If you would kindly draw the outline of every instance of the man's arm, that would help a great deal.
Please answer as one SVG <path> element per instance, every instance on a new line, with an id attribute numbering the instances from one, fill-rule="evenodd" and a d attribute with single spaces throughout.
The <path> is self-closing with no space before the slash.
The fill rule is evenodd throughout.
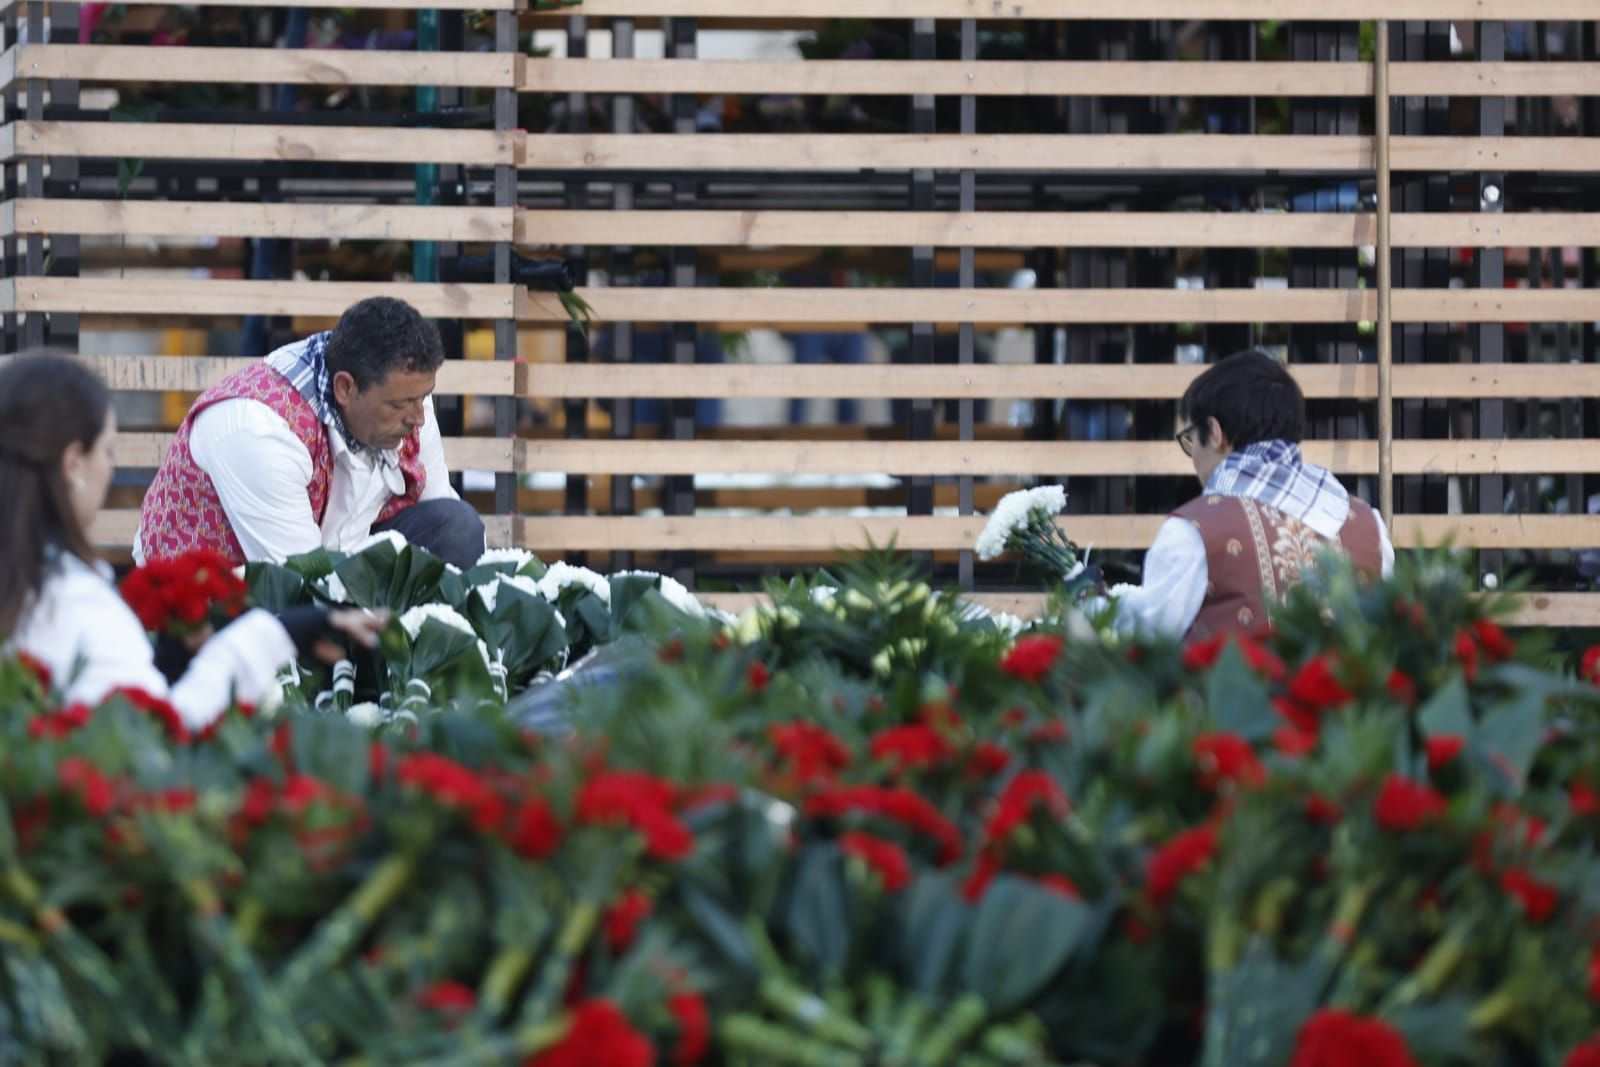
<path id="1" fill-rule="evenodd" d="M 191 428 L 190 449 L 197 465 L 212 478 L 227 517 L 247 559 L 280 561 L 323 547 L 322 533 L 311 510 L 307 489 L 313 474 L 310 454 L 283 419 L 257 400 L 235 399 L 218 403 L 198 415 Z"/>
<path id="2" fill-rule="evenodd" d="M 419 433 L 419 457 L 426 473 L 426 483 L 419 500 L 428 500 L 445 498 L 456 499 L 458 495 L 449 481 L 449 473 L 444 454 L 441 437 L 434 409 L 432 396 L 425 399 L 425 421 Z"/>
<path id="3" fill-rule="evenodd" d="M 1209 575 L 1204 542 L 1193 524 L 1184 519 L 1170 518 L 1163 523 L 1146 556 L 1141 585 L 1123 585 L 1111 589 L 1111 595 L 1118 605 L 1118 628 L 1125 631 L 1140 630 L 1162 633 L 1181 638 L 1193 624 L 1203 604 Z"/>

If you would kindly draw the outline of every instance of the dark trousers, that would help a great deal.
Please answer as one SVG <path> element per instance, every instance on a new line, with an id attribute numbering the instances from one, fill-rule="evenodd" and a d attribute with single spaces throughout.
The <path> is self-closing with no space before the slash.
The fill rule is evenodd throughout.
<path id="1" fill-rule="evenodd" d="M 399 532 L 408 542 L 428 550 L 447 562 L 464 569 L 474 566 L 485 550 L 485 529 L 481 518 L 473 506 L 459 499 L 441 498 L 420 502 L 400 512 L 393 518 L 373 525 L 372 533 Z"/>

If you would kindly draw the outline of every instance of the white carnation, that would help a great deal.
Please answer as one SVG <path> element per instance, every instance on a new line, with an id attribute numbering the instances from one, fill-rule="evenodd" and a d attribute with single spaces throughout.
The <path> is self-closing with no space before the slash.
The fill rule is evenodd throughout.
<path id="1" fill-rule="evenodd" d="M 409 547 L 409 543 L 404 536 L 397 531 L 389 530 L 371 535 L 353 549 L 349 554 L 356 555 L 381 543 L 389 543 L 397 554 Z"/>
<path id="2" fill-rule="evenodd" d="M 1005 636 L 1012 639 L 1016 637 L 1029 626 L 1028 622 L 1013 614 L 1001 611 L 992 613 L 989 617 L 994 626 Z"/>
<path id="3" fill-rule="evenodd" d="M 584 586 L 609 607 L 610 603 L 610 592 L 609 583 L 605 577 L 585 567 L 575 567 L 560 561 L 550 565 L 542 579 L 538 583 L 539 592 L 544 598 L 553 602 L 558 599 L 563 589 L 574 584 Z"/>
<path id="4" fill-rule="evenodd" d="M 370 702 L 363 702 L 351 705 L 346 713 L 348 719 L 358 725 L 365 727 L 371 727 L 381 724 L 387 716 L 386 710 L 376 703 Z"/>
<path id="5" fill-rule="evenodd" d="M 1066 490 L 1058 484 L 1009 493 L 999 501 L 974 546 L 981 560 L 988 561 L 997 558 L 1006 551 L 1006 543 L 1014 531 L 1028 522 L 1030 514 L 1037 511 L 1053 519 L 1066 505 Z"/>
<path id="6" fill-rule="evenodd" d="M 655 572 L 640 570 L 634 570 L 614 573 L 613 578 L 638 576 L 657 579 L 657 590 L 668 603 L 678 610 L 693 617 L 700 618 L 705 616 L 705 608 L 682 583 L 669 576 Z"/>
<path id="7" fill-rule="evenodd" d="M 469 621 L 448 605 L 440 604 L 424 604 L 413 608 L 401 615 L 400 623 L 408 635 L 414 640 L 418 637 L 426 620 L 431 618 L 460 631 L 475 636 L 476 632 Z"/>
<path id="8" fill-rule="evenodd" d="M 810 596 L 813 603 L 825 607 L 830 606 L 837 591 L 836 587 L 824 585 L 811 587 Z"/>
<path id="9" fill-rule="evenodd" d="M 493 612 L 497 602 L 498 582 L 488 582 L 474 587 L 474 590 L 488 611 Z"/>
<path id="10" fill-rule="evenodd" d="M 319 581 L 319 587 L 326 597 L 333 603 L 344 604 L 351 602 L 347 589 L 338 574 L 332 571 Z"/>
<path id="11" fill-rule="evenodd" d="M 477 561 L 478 566 L 509 563 L 514 565 L 516 570 L 520 570 L 535 558 L 534 554 L 525 550 L 514 548 L 491 548 L 484 551 Z"/>

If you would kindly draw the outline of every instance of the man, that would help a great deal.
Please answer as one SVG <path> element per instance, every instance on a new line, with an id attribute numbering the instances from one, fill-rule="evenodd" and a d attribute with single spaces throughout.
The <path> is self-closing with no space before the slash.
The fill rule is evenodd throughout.
<path id="1" fill-rule="evenodd" d="M 1196 378 L 1180 401 L 1180 417 L 1188 423 L 1175 437 L 1191 460 L 1205 491 L 1165 521 L 1145 559 L 1143 584 L 1112 589 L 1120 625 L 1203 639 L 1227 630 L 1248 631 L 1266 621 L 1266 604 L 1280 597 L 1323 548 L 1336 545 L 1349 555 L 1359 574 L 1389 576 L 1395 553 L 1381 517 L 1365 503 L 1352 497 L 1328 470 L 1303 462 L 1299 447 L 1305 428 L 1304 399 L 1294 379 L 1278 361 L 1259 351 L 1243 351 L 1223 359 Z"/>
<path id="2" fill-rule="evenodd" d="M 213 548 L 236 561 L 282 559 L 319 548 L 350 550 L 377 532 L 394 531 L 461 568 L 475 563 L 485 547 L 482 519 L 451 488 L 431 398 L 443 353 L 438 331 L 405 302 L 378 296 L 347 308 L 334 330 L 286 346 L 201 394 L 180 428 L 144 501 L 134 555 L 141 560 L 167 558 L 195 548 Z"/>

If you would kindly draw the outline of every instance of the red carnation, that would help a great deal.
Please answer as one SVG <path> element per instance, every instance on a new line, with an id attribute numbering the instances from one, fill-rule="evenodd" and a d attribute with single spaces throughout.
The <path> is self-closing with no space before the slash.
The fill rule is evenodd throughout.
<path id="1" fill-rule="evenodd" d="M 903 849 L 894 843 L 867 833 L 851 831 L 840 835 L 839 846 L 842 852 L 860 859 L 877 874 L 885 891 L 895 894 L 905 888 L 911 881 L 911 870 L 909 860 Z"/>
<path id="2" fill-rule="evenodd" d="M 1374 805 L 1374 815 L 1380 827 L 1389 832 L 1398 833 L 1416 830 L 1425 823 L 1443 815 L 1448 807 L 1443 796 L 1427 785 L 1411 781 L 1393 772 L 1385 780 Z"/>
<path id="3" fill-rule="evenodd" d="M 989 886 L 1000 871 L 1000 860 L 992 850 L 985 850 L 979 854 L 977 861 L 972 872 L 962 887 L 962 895 L 969 904 L 976 904 L 986 892 Z"/>
<path id="4" fill-rule="evenodd" d="M 930 725 L 919 723 L 887 728 L 872 737 L 869 750 L 873 758 L 893 764 L 896 772 L 928 768 L 949 760 L 955 753 L 954 747 L 941 731 Z"/>
<path id="5" fill-rule="evenodd" d="M 1562 1067 L 1600 1067 L 1600 1034 L 1596 1034 L 1583 1044 L 1575 1047 L 1563 1062 Z"/>
<path id="6" fill-rule="evenodd" d="M 29 722 L 30 735 L 35 738 L 61 740 L 87 725 L 93 712 L 86 705 L 79 703 L 34 717 Z"/>
<path id="7" fill-rule="evenodd" d="M 416 1003 L 426 1010 L 444 1014 L 465 1014 L 475 1009 L 477 1002 L 476 994 L 472 988 L 460 982 L 447 980 L 438 982 L 416 993 Z"/>
<path id="8" fill-rule="evenodd" d="M 507 841 L 508 845 L 520 855 L 528 859 L 541 860 L 549 857 L 559 847 L 563 831 L 555 818 L 548 803 L 538 798 L 523 802 L 513 814 L 511 828 Z"/>
<path id="9" fill-rule="evenodd" d="M 1572 814 L 1576 817 L 1583 818 L 1600 814 L 1600 793 L 1586 784 L 1575 782 L 1569 787 L 1569 803 Z"/>
<path id="10" fill-rule="evenodd" d="M 61 762 L 57 769 L 57 780 L 63 788 L 77 792 L 86 810 L 90 815 L 98 817 L 109 814 L 113 807 L 114 795 L 112 784 L 97 767 L 80 757 L 69 757 Z"/>
<path id="11" fill-rule="evenodd" d="M 1471 625 L 1473 636 L 1483 652 L 1491 662 L 1502 662 L 1512 658 L 1516 651 L 1515 642 L 1509 639 L 1504 630 L 1498 625 L 1489 620 L 1475 620 Z"/>
<path id="12" fill-rule="evenodd" d="M 680 860 L 692 852 L 694 843 L 691 832 L 673 812 L 677 797 L 676 789 L 669 783 L 640 772 L 620 771 L 602 771 L 583 785 L 577 797 L 576 812 L 579 821 L 589 824 L 624 823 L 644 837 L 648 854 L 659 860 Z"/>
<path id="13" fill-rule="evenodd" d="M 1285 757 L 1296 758 L 1306 755 L 1315 749 L 1320 736 L 1315 732 L 1304 731 L 1291 727 L 1282 727 L 1273 732 L 1272 739 L 1274 748 Z"/>
<path id="14" fill-rule="evenodd" d="M 1313 658 L 1301 667 L 1289 684 L 1289 698 L 1298 705 L 1318 711 L 1326 711 L 1349 703 L 1354 696 L 1339 682 L 1334 673 L 1332 655 L 1326 653 Z"/>
<path id="15" fill-rule="evenodd" d="M 1459 735 L 1449 734 L 1439 734 L 1427 738 L 1426 743 L 1427 764 L 1430 770 L 1436 772 L 1454 760 L 1464 748 L 1465 739 Z"/>
<path id="16" fill-rule="evenodd" d="M 862 785 L 836 787 L 815 793 L 805 801 L 805 814 L 814 818 L 837 817 L 855 811 L 881 816 L 931 838 L 939 845 L 938 863 L 943 864 L 954 862 L 962 853 L 962 839 L 959 829 L 947 819 L 924 797 L 902 786 L 890 787 Z"/>
<path id="17" fill-rule="evenodd" d="M 174 741 L 179 744 L 189 744 L 191 735 L 180 714 L 171 702 L 137 687 L 119 687 L 113 691 L 113 696 L 119 696 L 133 706 L 154 718 L 164 726 Z"/>
<path id="18" fill-rule="evenodd" d="M 834 734 L 822 727 L 803 721 L 788 722 L 768 726 L 768 740 L 789 765 L 788 769 L 800 785 L 815 781 L 831 779 L 835 773 L 848 767 L 852 758 L 850 749 Z"/>
<path id="19" fill-rule="evenodd" d="M 1530 921 L 1540 925 L 1549 918 L 1557 906 L 1559 895 L 1555 889 L 1536 880 L 1523 869 L 1511 868 L 1503 872 L 1501 878 L 1501 888 L 1519 903 Z"/>
<path id="20" fill-rule="evenodd" d="M 388 749 L 383 743 L 375 741 L 370 743 L 368 751 L 368 763 L 369 777 L 373 783 L 380 783 L 386 777 L 389 759 Z"/>
<path id="21" fill-rule="evenodd" d="M 1402 1034 L 1387 1023 L 1377 1019 L 1360 1017 L 1338 1009 L 1326 1009 L 1315 1014 L 1302 1025 L 1289 1067 L 1417 1067 Z"/>
<path id="22" fill-rule="evenodd" d="M 1479 650 L 1477 645 L 1469 634 L 1464 631 L 1457 635 L 1454 644 L 1454 652 L 1461 665 L 1464 677 L 1469 682 L 1475 681 L 1479 666 Z"/>
<path id="23" fill-rule="evenodd" d="M 1002 671 L 1020 679 L 1035 683 L 1041 682 L 1057 659 L 1064 645 L 1063 639 L 1057 635 L 1039 634 L 1020 638 L 1001 660 L 999 666 Z"/>
<path id="24" fill-rule="evenodd" d="M 1592 684 L 1600 685 L 1600 645 L 1595 645 L 1587 649 L 1581 659 L 1579 674 L 1580 678 Z"/>
<path id="25" fill-rule="evenodd" d="M 766 689 L 770 681 L 770 671 L 762 661 L 755 661 L 750 664 L 747 673 L 747 680 L 750 690 L 755 693 L 760 693 Z"/>
<path id="26" fill-rule="evenodd" d="M 1035 804 L 1041 805 L 1056 818 L 1064 817 L 1069 809 L 1068 798 L 1054 778 L 1044 771 L 1029 770 L 1018 774 L 1009 781 L 997 800 L 996 807 L 985 828 L 985 839 L 988 846 L 992 847 L 1004 841 L 1024 823 Z"/>
<path id="27" fill-rule="evenodd" d="M 1213 793 L 1224 787 L 1257 788 L 1266 782 L 1265 770 L 1249 743 L 1235 733 L 1212 733 L 1199 735 L 1192 743 L 1191 749 L 1196 762 L 1199 781 L 1202 788 Z"/>
<path id="28" fill-rule="evenodd" d="M 1183 646 L 1182 663 L 1186 671 L 1195 673 L 1212 668 L 1220 658 L 1222 651 L 1230 641 L 1235 643 L 1247 665 L 1255 672 L 1272 681 L 1280 681 L 1285 673 L 1284 664 L 1276 655 L 1250 636 L 1225 632 L 1209 639 L 1192 641 Z"/>
<path id="29" fill-rule="evenodd" d="M 1146 888 L 1152 903 L 1163 908 L 1170 900 L 1184 880 L 1201 869 L 1208 863 L 1216 848 L 1217 832 L 1213 825 L 1207 824 L 1179 833 L 1149 857 L 1146 864 Z"/>
<path id="30" fill-rule="evenodd" d="M 647 895 L 636 889 L 629 889 L 607 911 L 603 919 L 603 927 L 607 943 L 613 952 L 620 953 L 632 945 L 635 939 L 638 924 L 653 912 L 654 904 Z"/>
<path id="31" fill-rule="evenodd" d="M 691 1067 L 705 1057 L 710 1045 L 710 1020 L 704 999 L 699 993 L 687 992 L 670 996 L 666 1005 L 678 1024 L 678 1039 L 670 1060 L 675 1067 Z"/>
<path id="32" fill-rule="evenodd" d="M 1312 793 L 1307 796 L 1304 807 L 1304 812 L 1307 819 L 1315 824 L 1330 825 L 1337 823 L 1342 816 L 1342 812 L 1335 803 L 1318 793 Z"/>
<path id="33" fill-rule="evenodd" d="M 654 1051 L 649 1041 L 631 1026 L 616 1004 L 606 999 L 591 999 L 580 1004 L 572 1011 L 566 1033 L 557 1044 L 524 1060 L 524 1067 L 654 1067 Z"/>
<path id="34" fill-rule="evenodd" d="M 50 690 L 52 683 L 52 673 L 49 667 L 40 659 L 25 651 L 19 650 L 14 653 L 17 662 L 31 674 L 43 689 Z"/>
<path id="35" fill-rule="evenodd" d="M 1386 691 L 1398 702 L 1409 709 L 1416 703 L 1416 688 L 1414 680 L 1396 667 L 1391 670 L 1385 684 Z"/>
<path id="36" fill-rule="evenodd" d="M 1596 945 L 1592 951 L 1591 957 L 1588 967 L 1588 994 L 1591 1000 L 1600 1001 L 1600 945 Z"/>
<path id="37" fill-rule="evenodd" d="M 1004 772 L 1011 759 L 1009 752 L 1003 747 L 993 742 L 984 741 L 978 743 L 969 755 L 966 766 L 966 772 L 969 777 L 984 779 L 994 777 Z"/>
<path id="38" fill-rule="evenodd" d="M 401 785 L 416 788 L 429 795 L 442 806 L 460 811 L 468 816 L 477 830 L 490 830 L 499 826 L 506 816 L 506 803 L 488 786 L 477 772 L 444 756 L 429 752 L 409 754 L 400 761 L 396 776 Z"/>

